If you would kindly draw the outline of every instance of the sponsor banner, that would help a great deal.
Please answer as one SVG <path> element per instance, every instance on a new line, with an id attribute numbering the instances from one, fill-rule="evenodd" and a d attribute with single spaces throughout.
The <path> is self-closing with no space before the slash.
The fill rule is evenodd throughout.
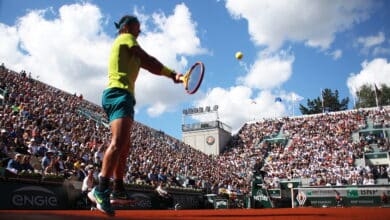
<path id="1" fill-rule="evenodd" d="M 362 197 L 381 196 L 383 192 L 387 194 L 388 195 L 390 195 L 390 187 L 382 187 L 384 188 L 376 187 L 367 188 L 365 187 L 347 187 L 345 188 L 298 188 L 298 191 L 301 191 L 305 193 L 305 194 L 308 198 L 315 197 L 335 197 L 336 193 L 339 193 L 341 197 L 355 198 Z"/>
<path id="2" fill-rule="evenodd" d="M 390 186 L 379 186 L 377 187 L 356 187 L 334 188 L 298 188 L 298 195 L 302 195 L 296 198 L 300 205 L 319 207 L 346 206 L 346 207 L 353 206 L 376 206 L 378 207 L 384 205 L 381 198 L 383 195 L 390 196 Z"/>
<path id="3" fill-rule="evenodd" d="M 2 195 L 0 198 L 1 204 L 0 209 L 25 209 L 29 210 L 36 209 L 44 209 L 48 210 L 53 209 L 68 209 L 68 200 L 67 195 L 62 185 L 51 185 L 35 184 L 19 182 L 0 182 L 1 194 Z"/>
<path id="4" fill-rule="evenodd" d="M 71 209 L 85 209 L 85 199 L 82 198 L 81 191 L 76 189 L 68 183 L 60 184 L 38 183 L 18 181 L 11 181 L 0 181 L 0 209 L 4 210 L 8 209 L 13 210 L 21 209 L 28 210 L 43 209 L 48 210 Z M 161 209 L 170 208 L 172 207 L 167 207 L 156 199 L 156 193 L 149 187 L 146 188 L 128 189 L 131 198 L 137 201 L 136 203 L 129 205 L 125 205 L 117 207 L 119 209 Z M 200 208 L 204 205 L 204 201 L 202 192 L 195 192 L 170 192 L 173 198 L 174 204 L 179 204 L 182 209 L 196 209 Z"/>

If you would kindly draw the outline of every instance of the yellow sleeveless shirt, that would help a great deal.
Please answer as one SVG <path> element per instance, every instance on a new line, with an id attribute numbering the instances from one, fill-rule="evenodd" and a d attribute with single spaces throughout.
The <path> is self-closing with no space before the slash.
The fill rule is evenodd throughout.
<path id="1" fill-rule="evenodd" d="M 112 47 L 109 60 L 108 72 L 109 80 L 108 84 L 108 88 L 118 88 L 125 89 L 134 95 L 135 82 L 137 78 L 139 71 L 141 63 L 140 59 L 134 56 L 129 54 L 129 49 L 134 46 L 138 46 L 138 43 L 133 35 L 127 33 L 123 34 L 120 34 L 115 40 Z"/>

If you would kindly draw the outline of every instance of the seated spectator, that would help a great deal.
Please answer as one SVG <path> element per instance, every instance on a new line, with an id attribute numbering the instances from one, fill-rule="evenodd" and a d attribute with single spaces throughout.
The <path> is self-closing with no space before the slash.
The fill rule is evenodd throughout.
<path id="1" fill-rule="evenodd" d="M 37 156 L 41 157 L 45 155 L 48 150 L 44 144 L 40 144 L 37 149 L 36 153 L 36 157 Z"/>
<path id="2" fill-rule="evenodd" d="M 7 156 L 9 149 L 9 148 L 12 144 L 9 137 L 6 129 L 1 129 L 0 132 L 0 156 L 3 157 L 7 157 Z"/>
<path id="3" fill-rule="evenodd" d="M 50 152 L 46 152 L 44 157 L 42 159 L 41 164 L 41 168 L 43 172 L 46 170 L 46 169 L 50 164 L 52 160 L 52 153 Z"/>
<path id="4" fill-rule="evenodd" d="M 74 164 L 73 160 L 71 156 L 67 156 L 66 160 L 62 163 L 64 163 L 64 174 L 65 178 L 68 178 L 74 174 Z"/>
<path id="5" fill-rule="evenodd" d="M 29 145 L 28 146 L 28 152 L 32 155 L 36 155 L 38 151 L 38 147 L 39 148 L 36 141 L 35 142 L 35 138 L 32 138 L 30 141 Z M 41 152 L 43 156 L 44 152 L 42 150 L 42 148 L 40 154 Z"/>
<path id="6" fill-rule="evenodd" d="M 22 161 L 23 155 L 21 154 L 16 154 L 14 158 L 14 159 L 9 160 L 7 167 L 7 170 L 13 173 L 14 174 L 18 174 L 22 169 L 21 163 Z"/>
<path id="7" fill-rule="evenodd" d="M 51 160 L 49 164 L 49 165 L 46 166 L 44 170 L 44 175 L 58 175 L 58 173 L 56 169 L 55 162 L 54 160 Z"/>
<path id="8" fill-rule="evenodd" d="M 22 171 L 26 171 L 29 172 L 34 173 L 34 169 L 31 164 L 30 162 L 31 156 L 29 155 L 24 155 L 23 160 L 22 158 L 21 169 Z"/>
<path id="9" fill-rule="evenodd" d="M 60 174 L 64 174 L 65 172 L 65 168 L 64 161 L 62 159 L 61 155 L 59 154 L 55 156 L 55 163 L 57 167 L 58 173 Z"/>
<path id="10" fill-rule="evenodd" d="M 158 176 L 158 181 L 160 181 L 166 183 L 167 181 L 167 177 L 166 172 L 161 169 L 160 170 Z"/>
<path id="11" fill-rule="evenodd" d="M 87 175 L 87 173 L 85 169 L 86 167 L 85 163 L 80 163 L 79 168 L 76 170 L 76 174 L 75 172 L 78 181 L 83 181 L 84 179 Z"/>

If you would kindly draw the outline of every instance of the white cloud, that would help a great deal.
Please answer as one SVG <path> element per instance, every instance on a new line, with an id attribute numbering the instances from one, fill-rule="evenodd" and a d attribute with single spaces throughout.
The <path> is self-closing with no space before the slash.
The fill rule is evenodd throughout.
<path id="1" fill-rule="evenodd" d="M 0 24 L 0 43 L 1 41 L 0 52 L 1 62 L 5 62 L 6 66 L 7 65 L 11 63 L 14 64 L 18 64 L 18 62 L 22 59 L 23 55 L 20 51 L 15 49 L 19 47 L 19 38 L 17 30 L 15 27 L 10 27 L 1 23 Z"/>
<path id="2" fill-rule="evenodd" d="M 200 40 L 196 33 L 196 23 L 192 20 L 190 12 L 185 4 L 180 4 L 175 7 L 173 14 L 168 16 L 161 12 L 150 16 L 137 12 L 137 16 L 141 18 L 143 34 L 139 36 L 138 40 L 140 44 L 146 52 L 160 60 L 163 64 L 182 72 L 189 66 L 186 56 L 191 56 L 206 53 L 206 49 L 201 46 Z M 166 111 L 172 110 L 174 106 L 185 99 L 187 95 L 184 93 L 182 85 L 173 85 L 172 80 L 155 76 L 141 69 L 137 82 L 136 87 L 137 108 L 148 106 L 147 112 L 152 116 L 157 116 Z"/>
<path id="3" fill-rule="evenodd" d="M 4 48 L 3 45 L 0 49 L 1 59 L 6 63 L 7 67 L 19 71 L 23 69 L 32 73 L 33 78 L 39 75 L 39 79 L 56 87 L 72 93 L 77 92 L 82 93 L 84 97 L 90 100 L 97 101 L 105 85 L 106 67 L 110 47 L 112 39 L 111 39 L 101 31 L 102 15 L 99 9 L 93 5 L 86 3 L 82 4 L 65 5 L 61 7 L 57 18 L 50 20 L 45 18 L 46 13 L 49 13 L 51 9 L 43 10 L 34 10 L 19 18 L 15 26 L 11 27 L 2 26 L 0 36 L 6 38 L 4 42 L 9 42 L 8 47 Z"/>
<path id="4" fill-rule="evenodd" d="M 370 52 L 375 56 L 382 54 L 388 54 L 390 53 L 390 49 L 383 46 L 386 40 L 385 34 L 383 32 L 379 32 L 377 33 L 379 34 L 365 37 L 360 37 L 356 40 L 356 44 L 354 45 L 361 46 L 361 53 L 368 55 Z"/>
<path id="5" fill-rule="evenodd" d="M 285 51 L 281 51 L 277 54 L 271 53 L 260 53 L 258 58 L 253 65 L 247 68 L 245 63 L 241 64 L 247 72 L 245 76 L 238 78 L 237 83 L 240 84 L 226 89 L 217 87 L 211 90 L 202 98 L 196 101 L 195 106 L 208 106 L 218 105 L 221 121 L 231 126 L 234 133 L 246 122 L 252 120 L 258 120 L 265 118 L 281 117 L 290 114 L 286 112 L 293 112 L 292 104 L 300 101 L 304 98 L 293 92 L 278 91 L 274 92 L 270 91 L 276 89 L 288 80 L 292 73 L 292 65 L 294 61 L 294 56 Z M 283 102 L 275 102 L 275 97 L 280 97 Z"/>
<path id="6" fill-rule="evenodd" d="M 248 23 L 249 32 L 253 41 L 256 45 L 268 47 L 271 51 L 275 51 L 281 47 L 285 41 L 298 42 L 302 42 L 311 47 L 318 47 L 322 49 L 327 49 L 333 43 L 336 32 L 341 32 L 366 19 L 373 3 L 365 0 L 347 1 L 340 0 L 330 2 L 327 0 L 296 0 L 284 1 L 264 0 L 260 1 L 244 0 L 239 1 L 231 0 L 226 0 L 226 7 L 233 17 L 246 19 Z"/>
<path id="7" fill-rule="evenodd" d="M 387 59 L 381 58 L 377 58 L 369 62 L 365 60 L 362 64 L 362 70 L 358 73 L 351 73 L 347 81 L 347 85 L 352 95 L 355 95 L 355 92 L 363 85 L 367 84 L 371 85 L 376 84 L 378 85 L 383 84 L 390 86 L 390 64 Z"/>
<path id="8" fill-rule="evenodd" d="M 153 22 L 155 26 L 157 31 L 151 31 L 147 33 L 147 38 L 144 38 L 145 42 L 157 40 L 158 46 L 170 47 L 171 52 L 184 55 L 194 55 L 201 54 L 207 51 L 201 47 L 201 43 L 199 39 L 196 34 L 196 30 L 197 24 L 191 18 L 191 14 L 187 6 L 183 3 L 176 6 L 172 15 L 168 16 L 162 13 L 154 13 L 152 16 Z M 155 45 L 156 43 L 152 44 L 146 44 L 149 45 Z"/>
<path id="9" fill-rule="evenodd" d="M 80 3 L 61 6 L 57 14 L 52 8 L 41 10 L 33 10 L 18 19 L 17 24 L 11 27 L 0 23 L 0 59 L 10 68 L 16 71 L 25 70 L 32 73 L 33 78 L 39 75 L 39 79 L 51 85 L 71 93 L 82 93 L 85 98 L 100 105 L 101 95 L 107 83 L 107 65 L 111 46 L 114 39 L 103 31 L 104 24 L 107 18 L 96 5 L 88 3 Z M 190 56 L 205 53 L 205 49 L 201 47 L 199 38 L 196 34 L 196 24 L 191 18 L 191 14 L 185 4 L 178 4 L 171 15 L 166 15 L 162 13 L 156 13 L 151 16 L 141 14 L 135 11 L 141 20 L 150 19 L 150 27 L 143 23 L 144 29 L 138 40 L 143 48 L 168 66 L 182 72 L 188 65 L 186 56 Z M 185 96 L 181 85 L 174 85 L 172 80 L 154 75 L 141 70 L 136 86 L 137 108 L 148 107 L 147 112 L 152 116 L 156 116 L 166 111 L 172 110 Z M 47 13 L 52 13 L 54 19 L 48 19 Z"/>
<path id="10" fill-rule="evenodd" d="M 251 88 L 264 89 L 269 89 L 280 86 L 289 79 L 292 73 L 292 64 L 294 61 L 294 56 L 282 52 L 278 54 L 271 56 L 264 55 L 259 58 L 249 69 L 248 74 L 244 77 L 240 78 L 238 81 Z"/>
<path id="11" fill-rule="evenodd" d="M 373 47 L 372 53 L 374 56 L 383 55 L 390 54 L 390 48 L 380 47 L 375 47 L 374 49 Z"/>
<path id="12" fill-rule="evenodd" d="M 363 37 L 359 37 L 357 40 L 357 42 L 363 46 L 363 48 L 369 48 L 378 45 L 382 44 L 385 40 L 385 36 L 383 32 L 379 32 L 378 35 L 374 36 Z"/>
<path id="13" fill-rule="evenodd" d="M 217 87 L 212 89 L 204 98 L 197 101 L 195 106 L 210 106 L 219 105 L 219 116 L 221 121 L 232 127 L 234 134 L 246 122 L 252 120 L 258 120 L 264 118 L 268 118 L 279 117 L 285 115 L 285 106 L 279 102 L 275 102 L 275 96 L 269 90 L 265 90 L 258 93 L 255 98 L 252 98 L 253 92 L 250 88 L 243 86 L 237 86 L 226 89 Z"/>
<path id="14" fill-rule="evenodd" d="M 334 60 L 339 60 L 337 59 L 341 58 L 342 54 L 342 50 L 338 49 L 336 50 L 331 53 L 331 54 Z"/>

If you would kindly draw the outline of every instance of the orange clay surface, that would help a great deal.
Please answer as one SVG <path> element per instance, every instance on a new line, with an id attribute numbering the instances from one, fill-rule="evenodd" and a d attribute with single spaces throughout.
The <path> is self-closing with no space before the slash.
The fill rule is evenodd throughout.
<path id="1" fill-rule="evenodd" d="M 365 219 L 372 220 L 390 219 L 390 208 L 352 207 L 354 208 L 297 208 L 293 209 L 289 208 L 277 209 L 230 209 L 208 210 L 180 210 L 176 211 L 172 210 L 117 210 L 115 217 L 110 217 L 98 211 L 80 210 L 0 210 L 0 219 L 9 220 L 17 220 L 21 219 L 26 220 L 75 220 L 80 219 L 84 220 L 97 219 L 135 219 L 139 220 L 160 219 L 194 220 L 198 219 L 203 220 L 235 220 L 260 219 L 267 220 L 274 219 L 278 220 L 291 219 L 317 220 L 328 219 L 357 219 L 361 220 Z"/>

